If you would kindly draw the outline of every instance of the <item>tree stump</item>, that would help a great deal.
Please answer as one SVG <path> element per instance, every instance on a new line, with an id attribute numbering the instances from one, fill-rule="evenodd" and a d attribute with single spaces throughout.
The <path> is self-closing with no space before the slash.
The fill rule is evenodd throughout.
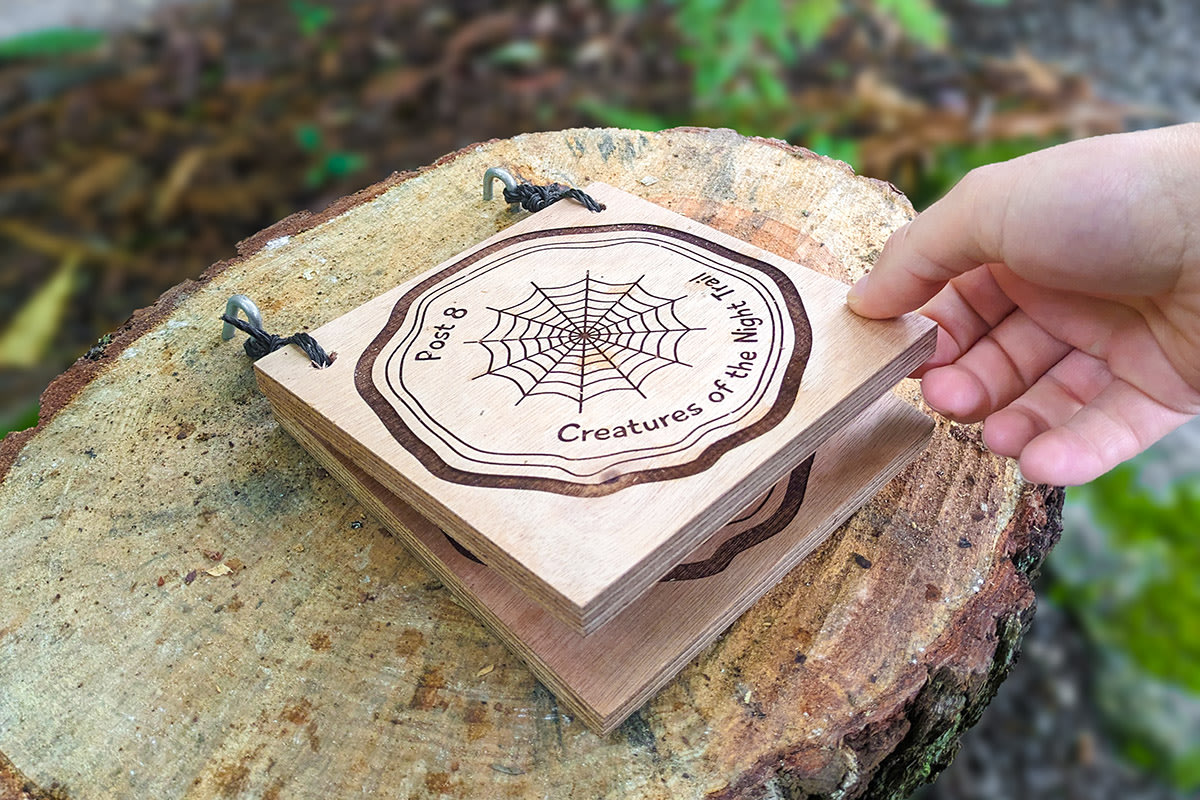
<path id="1" fill-rule="evenodd" d="M 1012 463 L 986 452 L 977 429 L 940 420 L 928 450 L 618 731 L 600 739 L 560 712 L 554 697 L 276 424 L 240 346 L 220 340 L 217 317 L 231 293 L 256 297 L 271 330 L 285 333 L 318 326 L 512 223 L 517 217 L 501 201 L 483 202 L 478 189 L 485 168 L 504 165 L 535 182 L 606 182 L 848 282 L 868 269 L 890 232 L 914 213 L 897 190 L 797 147 L 722 131 L 680 129 L 659 133 L 576 129 L 471 146 L 416 173 L 398 174 L 315 215 L 297 214 L 242 243 L 239 256 L 166 293 L 154 307 L 135 314 L 101 354 L 79 362 L 46 391 L 40 427 L 0 444 L 0 764 L 0 792 L 54 797 L 613 797 L 902 797 L 943 768 L 1010 668 L 1035 604 L 1029 580 L 1059 532 L 1061 491 L 1023 483 Z M 917 389 L 908 381 L 897 392 L 919 404 Z"/>

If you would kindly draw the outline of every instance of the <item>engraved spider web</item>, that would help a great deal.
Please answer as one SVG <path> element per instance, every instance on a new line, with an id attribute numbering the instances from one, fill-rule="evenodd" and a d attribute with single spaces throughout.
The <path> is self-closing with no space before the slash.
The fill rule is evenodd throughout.
<path id="1" fill-rule="evenodd" d="M 490 309 L 498 314 L 493 330 L 477 341 L 489 351 L 488 374 L 507 378 L 518 386 L 522 395 L 517 403 L 534 394 L 558 395 L 576 403 L 580 412 L 587 400 L 612 391 L 632 390 L 645 397 L 641 387 L 652 373 L 672 365 L 691 367 L 679 358 L 679 343 L 693 329 L 679 318 L 674 307 L 681 298 L 658 297 L 641 286 L 643 276 L 630 283 L 609 283 L 586 275 L 583 279 L 561 286 L 543 287 L 531 282 L 534 290 L 524 300 L 503 309 Z"/>

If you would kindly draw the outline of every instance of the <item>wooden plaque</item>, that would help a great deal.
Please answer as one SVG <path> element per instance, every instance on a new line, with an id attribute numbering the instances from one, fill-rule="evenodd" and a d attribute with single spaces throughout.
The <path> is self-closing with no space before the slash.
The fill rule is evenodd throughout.
<path id="1" fill-rule="evenodd" d="M 707 469 L 726 451 L 775 427 L 793 405 L 811 348 L 811 331 L 795 286 L 779 268 L 687 232 L 645 222 L 534 230 L 504 237 L 446 267 L 405 292 L 357 364 L 355 387 L 394 438 L 438 478 L 463 485 L 548 491 L 575 496 L 604 496 L 635 484 L 684 477 Z"/>
<path id="2" fill-rule="evenodd" d="M 546 612 L 459 543 L 432 524 L 303 425 L 287 422 L 284 426 L 363 504 L 515 652 L 560 701 L 597 733 L 606 734 L 634 712 L 902 468 L 926 446 L 934 424 L 927 416 L 888 394 L 883 397 L 713 535 L 652 588 L 592 635 L 582 635 Z"/>
<path id="3" fill-rule="evenodd" d="M 609 207 L 598 215 L 566 201 L 529 217 L 449 261 L 313 332 L 339 359 L 319 373 L 297 352 L 282 350 L 257 362 L 260 384 L 281 418 L 303 424 L 580 633 L 594 630 L 652 586 L 733 515 L 815 451 L 816 447 L 930 354 L 935 342 L 934 323 L 915 315 L 889 322 L 864 321 L 845 310 L 843 284 L 613 188 L 597 183 L 586 189 Z"/>

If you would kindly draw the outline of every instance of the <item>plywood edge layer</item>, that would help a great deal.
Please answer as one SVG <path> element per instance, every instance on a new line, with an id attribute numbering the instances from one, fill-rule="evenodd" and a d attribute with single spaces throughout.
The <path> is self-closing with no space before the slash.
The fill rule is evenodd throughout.
<path id="1" fill-rule="evenodd" d="M 552 649 L 540 652 L 516 630 L 523 620 L 538 616 L 527 599 L 512 587 L 497 611 L 469 589 L 468 583 L 429 548 L 424 537 L 440 538 L 441 531 L 367 475 L 346 456 L 335 453 L 319 435 L 291 421 L 282 423 L 337 479 L 393 533 L 402 539 L 422 563 L 443 581 L 507 646 L 525 661 L 533 673 L 591 728 L 601 734 L 609 732 L 664 685 L 738 617 L 775 584 L 925 447 L 933 422 L 915 410 L 889 396 L 878 401 L 883 411 L 871 408 L 877 428 L 880 417 L 895 421 L 901 432 L 887 441 L 885 459 L 876 461 L 873 473 L 863 476 L 850 489 L 846 480 L 839 481 L 836 500 L 824 515 L 782 558 L 762 566 L 739 594 L 709 620 L 694 629 L 688 642 L 667 653 L 651 647 L 645 663 L 655 665 L 648 675 L 644 663 L 611 680 L 625 682 L 619 686 L 596 686 L 597 676 L 588 677 L 586 664 L 573 680 L 551 665 Z M 658 598 L 643 597 L 610 622 L 636 631 L 638 618 L 656 619 L 669 611 Z M 570 631 L 561 631 L 555 636 L 585 650 L 590 642 L 601 645 L 600 637 L 589 637 Z M 849 431 L 833 438 L 828 458 L 833 460 L 853 432 Z M 862 455 L 863 441 L 843 455 L 842 465 Z M 829 477 L 832 468 L 827 464 L 822 473 Z M 560 624 L 546 617 L 542 624 Z"/>

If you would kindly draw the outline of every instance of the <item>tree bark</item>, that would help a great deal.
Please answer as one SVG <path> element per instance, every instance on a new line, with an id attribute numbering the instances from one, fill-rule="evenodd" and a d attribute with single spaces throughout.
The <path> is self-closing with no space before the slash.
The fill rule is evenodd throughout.
<path id="1" fill-rule="evenodd" d="M 502 165 L 537 183 L 604 181 L 848 282 L 868 270 L 890 232 L 913 215 L 897 190 L 799 148 L 722 131 L 679 129 L 658 134 L 584 129 L 527 135 L 466 148 L 419 172 L 394 176 L 317 214 L 291 216 L 239 245 L 240 254 L 135 315 L 95 360 L 82 360 L 47 390 L 40 426 L 0 444 L 0 754 L 0 795 L 54 797 L 339 797 L 360 793 L 405 797 L 903 797 L 946 765 L 1010 668 L 1035 605 L 1030 580 L 1059 533 L 1062 492 L 1022 482 L 1012 463 L 985 451 L 977 428 L 940 421 L 927 451 L 617 731 L 600 739 L 560 712 L 554 698 L 277 425 L 239 346 L 220 340 L 218 316 L 231 293 L 250 293 L 265 312 L 267 329 L 284 334 L 318 326 L 506 226 L 516 218 L 500 200 L 485 204 L 478 195 L 484 169 Z M 899 393 L 918 404 L 919 392 L 908 382 Z"/>

